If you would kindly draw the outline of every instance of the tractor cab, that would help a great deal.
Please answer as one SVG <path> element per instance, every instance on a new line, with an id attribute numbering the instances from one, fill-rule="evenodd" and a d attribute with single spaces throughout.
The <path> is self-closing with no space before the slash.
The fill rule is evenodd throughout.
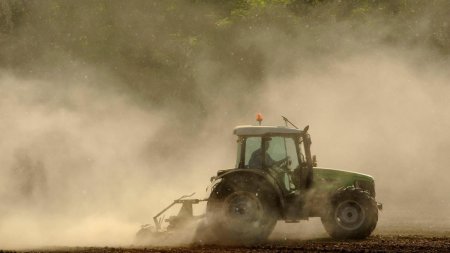
<path id="1" fill-rule="evenodd" d="M 266 172 L 276 179 L 284 192 L 287 193 L 302 189 L 308 188 L 311 182 L 311 171 L 313 164 L 313 160 L 311 156 L 310 148 L 311 140 L 306 128 L 302 130 L 281 126 L 237 126 L 234 130 L 234 134 L 238 136 L 237 145 L 237 152 L 236 169 L 257 169 Z"/>

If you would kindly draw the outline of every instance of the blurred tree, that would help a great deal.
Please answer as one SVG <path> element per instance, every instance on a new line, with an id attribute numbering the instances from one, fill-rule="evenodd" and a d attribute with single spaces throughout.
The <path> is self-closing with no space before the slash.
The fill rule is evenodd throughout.
<path id="1" fill-rule="evenodd" d="M 242 92 L 257 89 L 267 76 L 278 56 L 267 49 L 288 48 L 291 52 L 290 58 L 283 59 L 283 74 L 296 64 L 296 59 L 307 54 L 326 55 L 341 51 L 345 38 L 335 41 L 332 29 L 339 27 L 346 31 L 364 31 L 363 36 L 352 38 L 368 49 L 373 45 L 410 46 L 425 45 L 445 56 L 450 53 L 449 2 L 438 0 L 423 1 L 417 0 L 236 0 L 218 0 L 214 1 L 188 0 L 147 1 L 141 0 L 122 1 L 90 0 L 68 1 L 46 0 L 40 1 L 0 0 L 0 33 L 9 33 L 0 42 L 0 67 L 43 78 L 51 78 L 55 73 L 54 69 L 68 69 L 71 65 L 64 57 L 83 65 L 93 65 L 111 72 L 121 80 L 119 87 L 114 87 L 134 97 L 137 102 L 145 106 L 165 106 L 175 103 L 187 104 L 201 118 L 209 112 L 203 98 L 205 92 L 213 96 L 221 95 L 225 83 Z M 240 80 L 239 84 L 232 80 Z M 380 27 L 385 30 L 377 31 Z"/>

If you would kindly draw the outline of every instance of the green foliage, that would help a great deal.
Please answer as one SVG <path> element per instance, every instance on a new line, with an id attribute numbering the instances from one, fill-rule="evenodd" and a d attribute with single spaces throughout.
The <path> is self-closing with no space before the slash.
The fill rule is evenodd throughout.
<path id="1" fill-rule="evenodd" d="M 2 0 L 0 7 L 0 67 L 28 73 L 45 75 L 54 67 L 61 64 L 61 53 L 70 56 L 72 60 L 101 67 L 110 71 L 124 82 L 124 88 L 151 105 L 170 103 L 174 101 L 187 101 L 203 112 L 201 93 L 196 90 L 198 86 L 206 87 L 212 95 L 220 95 L 224 83 L 235 83 L 229 80 L 241 80 L 234 88 L 244 91 L 255 89 L 267 76 L 268 72 L 278 69 L 280 74 L 287 74 L 299 59 L 304 59 L 311 55 L 315 57 L 342 53 L 347 42 L 351 40 L 364 51 L 378 45 L 407 47 L 422 45 L 446 57 L 450 51 L 450 2 L 435 0 L 428 1 L 410 0 L 230 0 L 203 1 L 199 0 L 132 1 L 102 0 L 57 1 L 53 0 L 35 1 Z M 271 53 L 282 49 L 290 52 L 286 55 Z M 209 69 L 206 76 L 204 68 Z M 276 62 L 283 62 L 277 67 Z"/>

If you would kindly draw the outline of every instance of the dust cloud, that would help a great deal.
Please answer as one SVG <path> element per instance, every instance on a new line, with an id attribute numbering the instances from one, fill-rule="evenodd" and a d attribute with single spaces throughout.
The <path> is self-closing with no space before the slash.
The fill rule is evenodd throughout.
<path id="1" fill-rule="evenodd" d="M 402 1 L 370 2 L 354 7 L 351 1 L 325 1 L 318 4 L 300 3 L 290 9 L 275 2 L 267 8 L 253 6 L 243 14 L 229 15 L 232 4 L 210 4 L 193 1 L 112 1 L 42 2 L 0 1 L 0 140 L 0 248 L 28 248 L 48 246 L 103 246 L 130 245 L 140 225 L 150 222 L 153 215 L 179 196 L 193 192 L 202 197 L 210 177 L 218 170 L 234 167 L 235 139 L 230 132 L 235 125 L 253 124 L 256 111 L 265 114 L 265 124 L 282 125 L 280 114 L 301 126 L 310 125 L 313 142 L 313 153 L 318 155 L 319 166 L 350 170 L 373 175 L 376 181 L 377 200 L 385 204 L 375 233 L 396 233 L 420 231 L 448 231 L 450 204 L 448 197 L 450 181 L 447 170 L 450 164 L 449 104 L 450 81 L 447 39 L 449 35 L 448 3 L 441 1 L 412 1 L 403 6 Z M 327 237 L 319 222 L 279 225 L 274 233 L 274 237 Z"/>

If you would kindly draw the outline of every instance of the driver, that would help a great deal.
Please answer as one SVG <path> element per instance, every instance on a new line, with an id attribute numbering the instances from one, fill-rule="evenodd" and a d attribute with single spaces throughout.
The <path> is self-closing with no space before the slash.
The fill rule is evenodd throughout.
<path id="1" fill-rule="evenodd" d="M 262 141 L 264 142 L 265 152 L 264 150 L 265 156 L 265 165 L 268 169 L 274 166 L 278 166 L 285 162 L 289 160 L 289 155 L 285 158 L 278 161 L 273 160 L 269 154 L 268 155 L 267 151 L 270 145 L 270 142 L 271 138 L 263 138 Z M 249 168 L 262 168 L 262 164 L 263 156 L 262 147 L 253 152 L 249 161 Z"/>

